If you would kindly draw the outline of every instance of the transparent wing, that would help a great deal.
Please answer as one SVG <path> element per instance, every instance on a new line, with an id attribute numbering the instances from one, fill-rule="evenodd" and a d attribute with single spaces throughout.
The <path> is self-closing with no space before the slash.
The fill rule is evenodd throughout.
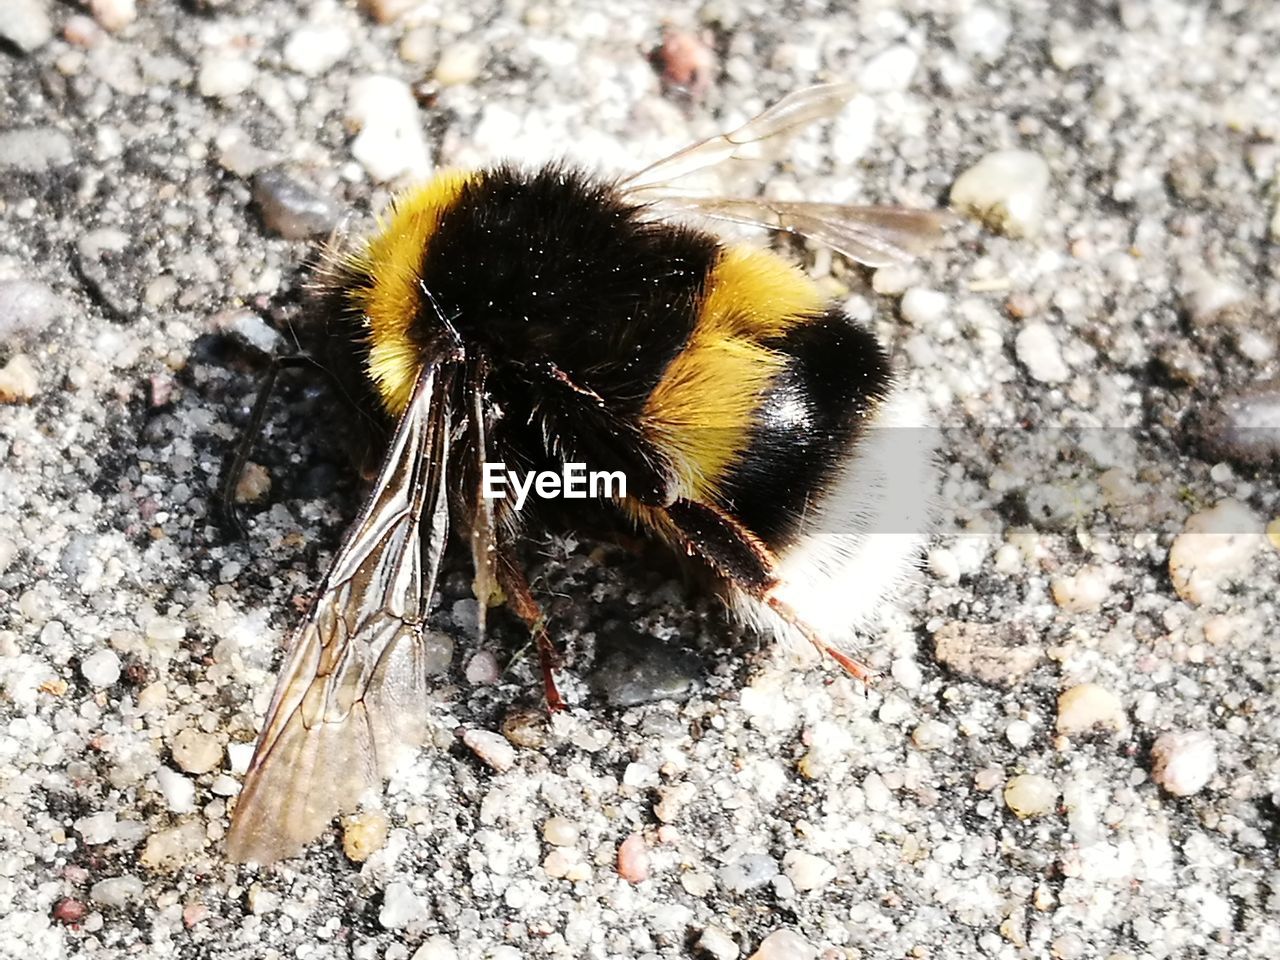
<path id="1" fill-rule="evenodd" d="M 815 86 L 793 92 L 735 130 L 693 144 L 620 181 L 619 187 L 624 194 L 637 194 L 649 188 L 668 183 L 722 162 L 739 157 L 746 146 L 784 134 L 817 120 L 836 115 L 857 91 L 852 83 L 834 83 Z"/>
<path id="2" fill-rule="evenodd" d="M 801 235 L 828 246 L 851 259 L 873 268 L 910 260 L 932 248 L 939 240 L 944 229 L 956 220 L 947 212 L 884 206 L 863 206 L 816 202 L 670 196 L 654 201 L 649 207 L 659 215 L 691 213 L 715 219 Z"/>
<path id="3" fill-rule="evenodd" d="M 320 834 L 337 813 L 354 807 L 367 789 L 379 786 L 405 747 L 422 743 L 425 733 L 426 674 L 423 632 L 448 526 L 445 471 L 449 450 L 449 392 L 454 366 L 430 363 L 419 376 L 412 399 L 397 428 L 370 498 L 323 580 L 317 600 L 293 637 L 227 836 L 226 851 L 230 860 L 268 863 L 294 854 Z"/>
<path id="4" fill-rule="evenodd" d="M 475 450 L 474 479 L 476 486 L 468 502 L 472 504 L 470 540 L 474 571 L 473 592 L 477 600 L 478 630 L 482 641 L 485 634 L 488 608 L 502 601 L 502 592 L 497 573 L 497 531 L 492 500 L 484 495 L 484 469 L 488 454 L 489 411 L 485 402 L 485 369 L 478 364 L 472 368 L 468 391 L 471 401 L 470 415 L 473 446 Z"/>

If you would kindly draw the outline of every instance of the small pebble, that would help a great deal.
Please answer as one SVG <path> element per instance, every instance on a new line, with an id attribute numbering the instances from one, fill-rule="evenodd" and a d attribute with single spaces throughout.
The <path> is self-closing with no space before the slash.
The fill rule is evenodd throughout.
<path id="1" fill-rule="evenodd" d="M 953 551 L 942 547 L 935 547 L 929 551 L 927 561 L 929 570 L 941 583 L 954 584 L 959 582 L 961 573 L 959 560 Z"/>
<path id="2" fill-rule="evenodd" d="M 283 341 L 279 333 L 266 323 L 261 316 L 253 311 L 245 309 L 234 309 L 215 314 L 210 321 L 211 327 L 267 355 L 274 353 Z"/>
<path id="3" fill-rule="evenodd" d="M 955 740 L 956 731 L 951 725 L 935 720 L 926 720 L 917 726 L 912 734 L 912 742 L 920 750 L 933 750 L 945 748 Z"/>
<path id="4" fill-rule="evenodd" d="M 668 26 L 663 29 L 661 45 L 651 54 L 650 59 L 658 73 L 664 92 L 678 94 L 692 100 L 698 100 L 707 92 L 716 75 L 717 60 L 714 48 L 698 33 Z"/>
<path id="5" fill-rule="evenodd" d="M 542 832 L 543 838 L 547 843 L 557 846 L 570 846 L 577 842 L 580 832 L 578 825 L 564 817 L 553 817 L 544 822 Z"/>
<path id="6" fill-rule="evenodd" d="M 53 167 L 70 165 L 75 159 L 72 142 L 66 134 L 54 128 L 18 128 L 0 131 L 0 170 L 10 169 L 28 173 L 41 173 Z"/>
<path id="7" fill-rule="evenodd" d="M 1082 734 L 1098 727 L 1105 727 L 1117 732 L 1128 730 L 1128 722 L 1123 705 L 1115 693 L 1097 683 L 1082 683 L 1065 691 L 1058 697 L 1056 728 L 1058 733 L 1068 736 Z"/>
<path id="8" fill-rule="evenodd" d="M 837 871 L 834 865 L 826 859 L 801 851 L 792 851 L 785 853 L 783 860 L 783 871 L 798 892 L 806 892 L 824 887 L 834 879 Z"/>
<path id="9" fill-rule="evenodd" d="M 458 960 L 458 954 L 452 943 L 444 936 L 438 935 L 429 938 L 421 944 L 413 954 L 410 960 Z"/>
<path id="10" fill-rule="evenodd" d="M 281 896 L 258 881 L 249 886 L 246 896 L 247 904 L 253 916 L 264 916 L 274 912 L 279 908 L 281 901 Z"/>
<path id="11" fill-rule="evenodd" d="M 137 18 L 136 0 L 90 0 L 90 11 L 97 22 L 107 31 L 116 32 L 127 26 Z"/>
<path id="12" fill-rule="evenodd" d="M 407 63 L 419 66 L 425 64 L 432 59 L 436 49 L 436 35 L 430 28 L 423 26 L 408 30 L 402 38 L 398 46 L 398 53 L 401 59 Z"/>
<path id="13" fill-rule="evenodd" d="M 175 737 L 171 746 L 174 760 L 182 770 L 192 774 L 202 774 L 210 771 L 219 766 L 222 756 L 222 749 L 216 737 L 193 728 L 184 728 Z"/>
<path id="14" fill-rule="evenodd" d="M 284 45 L 283 52 L 284 61 L 288 67 L 308 77 L 315 77 L 324 73 L 346 56 L 350 49 L 351 39 L 347 31 L 335 24 L 323 25 L 305 25 L 294 31 Z"/>
<path id="15" fill-rule="evenodd" d="M 70 925 L 80 924 L 88 912 L 88 906 L 82 901 L 71 898 L 62 898 L 55 903 L 51 915 L 55 921 Z"/>
<path id="16" fill-rule="evenodd" d="M 485 60 L 485 51 L 481 46 L 464 41 L 455 43 L 443 50 L 433 75 L 435 80 L 443 86 L 463 85 L 472 82 L 479 76 Z"/>
<path id="17" fill-rule="evenodd" d="M 768 935 L 761 943 L 757 950 L 747 960 L 817 960 L 819 954 L 817 948 L 798 933 L 788 928 L 782 928 Z"/>
<path id="18" fill-rule="evenodd" d="M 639 883 L 648 878 L 650 870 L 650 858 L 647 844 L 642 834 L 633 833 L 619 846 L 617 856 L 617 872 L 624 879 L 633 884 Z"/>
<path id="19" fill-rule="evenodd" d="M 1038 321 L 1031 321 L 1022 326 L 1015 337 L 1015 353 L 1033 379 L 1043 383 L 1060 383 L 1069 377 L 1070 371 L 1063 359 L 1056 336 L 1048 324 Z"/>
<path id="20" fill-rule="evenodd" d="M 1171 546 L 1168 563 L 1170 576 L 1175 590 L 1182 599 L 1196 605 L 1210 603 L 1216 599 L 1223 585 L 1245 571 L 1264 541 L 1262 521 L 1248 507 L 1236 500 L 1227 499 L 1189 517 Z"/>
<path id="21" fill-rule="evenodd" d="M 1096 567 L 1087 566 L 1082 568 L 1073 575 L 1059 578 L 1053 581 L 1051 589 L 1055 603 L 1064 610 L 1075 613 L 1090 612 L 1098 610 L 1109 595 L 1109 587 L 1107 579 L 1103 571 Z"/>
<path id="22" fill-rule="evenodd" d="M 1041 228 L 1050 180 L 1049 166 L 1039 154 L 1023 150 L 1005 150 L 989 154 L 958 177 L 951 189 L 950 198 L 952 206 L 969 211 L 996 229 L 1010 236 L 1034 236 Z"/>
<path id="23" fill-rule="evenodd" d="M 201 853 L 208 840 L 203 824 L 195 819 L 157 832 L 149 836 L 139 861 L 151 871 L 172 872 L 187 864 Z"/>
<path id="24" fill-rule="evenodd" d="M 546 745 L 548 738 L 548 719 L 545 709 L 514 709 L 504 716 L 501 726 L 501 733 L 514 746 L 529 749 L 540 749 Z"/>
<path id="25" fill-rule="evenodd" d="M 701 687 L 702 662 L 687 651 L 671 647 L 646 636 L 632 634 L 629 630 L 619 629 L 608 634 L 607 642 L 614 648 L 589 678 L 592 688 L 612 706 L 628 707 L 665 700 L 684 701 Z"/>
<path id="26" fill-rule="evenodd" d="M 1247 293 L 1235 283 L 1202 270 L 1195 270 L 1188 275 L 1182 298 L 1183 304 L 1192 323 L 1199 328 L 1230 322 L 1236 319 L 1247 300 Z"/>
<path id="27" fill-rule="evenodd" d="M 30 53 L 38 49 L 50 40 L 53 34 L 53 26 L 47 11 L 47 4 L 38 0 L 5 0 L 6 8 L 5 16 L 0 17 L 0 37 L 8 41 L 25 53 Z"/>
<path id="28" fill-rule="evenodd" d="M 385 929 L 402 929 L 425 914 L 424 907 L 422 902 L 407 883 L 400 881 L 389 883 L 385 891 L 383 903 L 379 911 L 378 918 L 380 925 Z"/>
<path id="29" fill-rule="evenodd" d="M 734 861 L 721 867 L 718 872 L 718 878 L 722 886 L 731 892 L 740 894 L 765 885 L 780 873 L 777 861 L 765 854 L 747 854 Z"/>
<path id="30" fill-rule="evenodd" d="M 908 267 L 898 264 L 891 264 L 874 270 L 871 280 L 872 288 L 876 293 L 886 296 L 892 296 L 904 294 L 909 287 L 911 279 L 911 273 Z"/>
<path id="31" fill-rule="evenodd" d="M 192 812 L 195 808 L 195 785 L 191 780 L 169 767 L 160 767 L 155 774 L 158 786 L 170 811 L 179 814 Z"/>
<path id="32" fill-rule="evenodd" d="M 107 843 L 115 839 L 117 832 L 117 818 L 115 812 L 103 812 L 77 819 L 74 823 L 74 828 L 81 836 L 85 843 L 95 845 Z"/>
<path id="33" fill-rule="evenodd" d="M 1029 745 L 1034 735 L 1034 730 L 1031 724 L 1024 720 L 1018 719 L 1012 721 L 1006 726 L 1005 735 L 1010 744 L 1016 748 L 1022 749 Z"/>
<path id="34" fill-rule="evenodd" d="M 480 685 L 494 684 L 499 680 L 501 673 L 497 659 L 491 651 L 481 650 L 472 656 L 468 661 L 464 673 L 466 680 L 470 683 Z"/>
<path id="35" fill-rule="evenodd" d="M 24 354 L 14 354 L 0 371 L 0 403 L 7 404 L 25 403 L 35 398 L 40 390 L 37 372 L 29 357 Z"/>
<path id="36" fill-rule="evenodd" d="M 287 239 L 321 239 L 331 234 L 337 226 L 342 215 L 338 206 L 317 190 L 295 179 L 280 169 L 273 168 L 256 173 L 253 178 L 253 197 L 266 229 Z"/>
<path id="37" fill-rule="evenodd" d="M 235 486 L 233 495 L 235 503 L 240 504 L 257 503 L 265 499 L 271 490 L 271 477 L 266 468 L 255 462 L 250 461 L 245 463 Z"/>
<path id="38" fill-rule="evenodd" d="M 144 883 L 133 875 L 123 875 L 106 879 L 96 882 L 90 889 L 90 899 L 105 906 L 114 907 L 124 907 L 140 899 L 144 892 Z"/>
<path id="39" fill-rule="evenodd" d="M 197 77 L 197 89 L 203 97 L 225 99 L 232 98 L 248 90 L 254 83 L 257 78 L 257 71 L 253 64 L 239 56 L 223 54 L 209 54 L 201 63 Z"/>
<path id="40" fill-rule="evenodd" d="M 1053 782 L 1042 776 L 1031 774 L 1025 774 L 1010 778 L 1005 784 L 1003 796 L 1006 805 L 1020 820 L 1045 815 L 1053 810 L 1059 794 L 1058 788 Z"/>
<path id="41" fill-rule="evenodd" d="M 343 849 L 348 859 L 355 863 L 362 863 L 376 852 L 384 847 L 388 839 L 389 823 L 387 816 L 380 811 L 367 811 L 343 819 Z"/>
<path id="42" fill-rule="evenodd" d="M 346 112 L 348 120 L 359 132 L 351 144 L 352 155 L 374 181 L 385 182 L 404 176 L 423 178 L 431 171 L 432 165 L 421 123 L 418 106 L 408 85 L 400 80 L 385 76 L 367 76 L 354 81 L 349 89 Z"/>
<path id="43" fill-rule="evenodd" d="M 999 61 L 1013 28 L 1007 15 L 985 6 L 975 6 L 960 16 L 950 32 L 952 43 L 958 51 L 992 63 Z"/>
<path id="44" fill-rule="evenodd" d="M 737 943 L 723 930 L 714 926 L 709 926 L 704 929 L 696 944 L 696 948 L 716 960 L 736 960 L 740 955 L 740 949 Z"/>
<path id="45" fill-rule="evenodd" d="M 105 649 L 94 652 L 81 663 L 81 673 L 90 684 L 98 688 L 102 688 L 110 686 L 119 680 L 121 673 L 121 661 L 118 655 L 111 649 Z"/>
<path id="46" fill-rule="evenodd" d="M 361 0 L 360 5 L 378 23 L 389 23 L 394 21 L 411 9 L 420 5 L 421 0 Z"/>
<path id="47" fill-rule="evenodd" d="M 1190 796 L 1199 792 L 1210 782 L 1217 770 L 1216 748 L 1212 737 L 1209 733 L 1199 731 L 1166 733 L 1157 738 L 1151 749 L 1153 780 L 1174 796 Z"/>
<path id="48" fill-rule="evenodd" d="M 509 741 L 499 734 L 489 731 L 474 729 L 469 729 L 464 732 L 462 739 L 465 745 L 469 748 L 488 766 L 499 773 L 507 771 L 514 765 L 516 757 L 515 750 Z"/>
<path id="49" fill-rule="evenodd" d="M 46 332 L 50 326 L 66 309 L 60 298 L 45 284 L 33 281 L 19 280 L 0 280 L 0 341 L 11 346 L 23 339 L 36 337 Z"/>
<path id="50" fill-rule="evenodd" d="M 924 329 L 936 328 L 946 316 L 949 303 L 947 296 L 938 291 L 917 287 L 911 287 L 905 291 L 902 297 L 900 308 L 903 319 L 914 326 Z"/>
<path id="51" fill-rule="evenodd" d="M 1272 380 L 1246 389 L 1226 394 L 1213 402 L 1205 414 L 1198 431 L 1201 442 L 1210 455 L 1244 466 L 1261 466 L 1280 459 L 1280 381 Z"/>
<path id="52" fill-rule="evenodd" d="M 882 93 L 906 90 L 911 84 L 919 64 L 919 55 L 904 43 L 889 48 L 874 56 L 864 64 L 858 78 L 858 85 L 861 90 L 868 93 Z"/>

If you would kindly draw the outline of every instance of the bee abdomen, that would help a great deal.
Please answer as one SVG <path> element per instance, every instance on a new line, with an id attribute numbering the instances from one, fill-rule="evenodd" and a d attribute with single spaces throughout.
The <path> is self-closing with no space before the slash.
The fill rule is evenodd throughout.
<path id="1" fill-rule="evenodd" d="M 733 515 L 775 551 L 785 548 L 840 476 L 841 469 L 891 387 L 890 365 L 885 353 L 870 331 L 860 328 L 836 308 L 790 327 L 784 334 L 763 344 L 782 360 L 778 370 L 759 399 L 746 444 L 721 486 L 723 501 Z"/>

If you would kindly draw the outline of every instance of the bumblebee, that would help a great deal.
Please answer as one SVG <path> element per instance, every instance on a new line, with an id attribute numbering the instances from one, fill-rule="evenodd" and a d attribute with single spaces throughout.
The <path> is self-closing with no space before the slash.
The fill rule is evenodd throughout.
<path id="1" fill-rule="evenodd" d="M 920 414 L 897 392 L 888 357 L 874 336 L 828 302 L 802 270 L 770 250 L 729 242 L 686 222 L 690 215 L 807 236 L 865 265 L 880 266 L 914 257 L 937 240 L 947 215 L 923 210 L 691 196 L 671 182 L 745 153 L 749 146 L 837 112 L 854 92 L 846 83 L 795 92 L 739 128 L 688 147 L 626 178 L 607 181 L 563 165 L 444 173 L 397 198 L 374 236 L 353 246 L 331 244 L 321 258 L 316 284 L 324 320 L 316 357 L 371 414 L 389 424 L 390 441 L 370 494 L 292 639 L 226 839 L 231 860 L 266 862 L 293 855 L 384 778 L 401 750 L 424 740 L 427 686 L 422 637 L 448 532 L 458 528 L 470 544 L 480 613 L 504 601 L 527 624 L 540 652 L 548 707 L 562 709 L 549 628 L 513 553 L 514 544 L 540 520 L 536 497 L 518 511 L 511 500 L 485 496 L 486 463 L 535 471 L 574 463 L 626 476 L 626 491 L 600 503 L 713 576 L 739 617 L 786 642 L 811 643 L 860 678 L 867 673 L 847 652 L 852 639 L 915 561 L 926 525 L 934 470 L 922 435 Z"/>

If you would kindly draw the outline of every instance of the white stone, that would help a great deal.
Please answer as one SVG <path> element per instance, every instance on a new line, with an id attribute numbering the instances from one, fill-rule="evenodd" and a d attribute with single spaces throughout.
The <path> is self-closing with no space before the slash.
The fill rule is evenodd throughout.
<path id="1" fill-rule="evenodd" d="M 386 182 L 402 176 L 425 177 L 431 170 L 431 162 L 416 102 L 408 85 L 397 79 L 385 76 L 368 76 L 353 82 L 348 93 L 347 118 L 359 131 L 351 146 L 351 153 L 374 181 Z"/>
<path id="2" fill-rule="evenodd" d="M 714 926 L 710 926 L 704 929 L 696 945 L 700 950 L 716 960 L 735 960 L 740 954 L 740 950 L 736 942 L 723 930 Z"/>
<path id="3" fill-rule="evenodd" d="M 385 892 L 383 904 L 379 912 L 379 924 L 386 929 L 402 929 L 423 915 L 424 909 L 421 901 L 407 883 L 397 881 L 388 885 Z"/>
<path id="4" fill-rule="evenodd" d="M 24 52 L 30 53 L 47 43 L 53 35 L 53 26 L 47 11 L 47 5 L 39 0 L 5 0 L 6 14 L 0 18 L 0 37 L 6 38 Z"/>
<path id="5" fill-rule="evenodd" d="M 1128 730 L 1128 722 L 1123 705 L 1117 695 L 1107 688 L 1095 683 L 1084 683 L 1071 687 L 1058 697 L 1056 726 L 1058 733 L 1069 736 L 1085 733 L 1097 727 L 1105 727 L 1117 732 Z"/>
<path id="6" fill-rule="evenodd" d="M 919 55 L 906 44 L 898 44 L 887 49 L 871 58 L 864 66 L 858 78 L 858 83 L 862 90 L 873 93 L 879 93 L 904 90 L 909 87 L 919 64 Z"/>
<path id="7" fill-rule="evenodd" d="M 283 54 L 286 65 L 305 76 L 319 76 L 343 59 L 350 50 L 351 39 L 348 33 L 336 24 L 303 26 L 293 32 L 285 44 Z"/>
<path id="8" fill-rule="evenodd" d="M 1096 566 L 1085 566 L 1072 575 L 1055 579 L 1051 588 L 1054 601 L 1063 609 L 1069 612 L 1090 612 L 1098 610 L 1109 595 L 1109 585 L 1104 572 Z"/>
<path id="9" fill-rule="evenodd" d="M 74 822 L 74 828 L 81 836 L 86 844 L 100 844 L 107 843 L 116 838 L 117 830 L 117 818 L 114 812 L 103 812 L 80 818 Z"/>
<path id="10" fill-rule="evenodd" d="M 94 687 L 101 688 L 110 686 L 118 681 L 121 674 L 121 662 L 119 656 L 111 649 L 102 649 L 92 654 L 81 663 L 81 673 Z"/>
<path id="11" fill-rule="evenodd" d="M 1026 774 L 1013 777 L 1006 783 L 1003 794 L 1006 805 L 1020 820 L 1043 815 L 1052 811 L 1059 795 L 1059 790 L 1053 782 L 1042 776 L 1033 774 Z"/>
<path id="12" fill-rule="evenodd" d="M 1021 749 L 1029 744 L 1034 734 L 1034 728 L 1025 720 L 1017 719 L 1012 721 L 1006 726 L 1005 735 L 1010 744 L 1016 748 Z"/>
<path id="13" fill-rule="evenodd" d="M 1174 588 L 1182 599 L 1197 605 L 1211 602 L 1216 599 L 1223 584 L 1246 570 L 1253 557 L 1265 544 L 1264 526 L 1261 520 L 1241 502 L 1227 499 L 1188 518 L 1171 547 L 1169 557 L 1169 569 Z"/>
<path id="14" fill-rule="evenodd" d="M 96 21 L 105 29 L 112 32 L 119 31 L 134 21 L 137 17 L 136 0 L 91 0 L 90 9 Z"/>
<path id="15" fill-rule="evenodd" d="M 960 17 L 951 31 L 952 42 L 959 51 L 993 63 L 1003 51 L 1012 30 L 1008 16 L 984 6 L 975 6 Z"/>
<path id="16" fill-rule="evenodd" d="M 131 875 L 123 875 L 98 881 L 90 888 L 90 899 L 98 903 L 114 907 L 123 907 L 139 899 L 142 895 L 145 889 L 141 880 Z"/>
<path id="17" fill-rule="evenodd" d="M 782 928 L 768 935 L 748 960 L 816 960 L 818 953 L 817 948 L 797 932 L 787 928 Z"/>
<path id="18" fill-rule="evenodd" d="M 411 960 L 458 960 L 458 954 L 452 943 L 445 936 L 433 936 L 421 944 L 412 956 Z"/>
<path id="19" fill-rule="evenodd" d="M 202 61 L 197 78 L 197 89 L 202 96 L 214 98 L 232 98 L 249 89 L 253 84 L 257 76 L 257 72 L 253 64 L 239 56 L 223 54 L 214 54 L 207 57 Z"/>
<path id="20" fill-rule="evenodd" d="M 820 857 L 801 851 L 792 851 L 785 853 L 783 860 L 783 868 L 785 874 L 799 892 L 814 890 L 827 885 L 836 875 L 836 868 L 832 863 Z"/>
<path id="21" fill-rule="evenodd" d="M 903 295 L 900 308 L 903 319 L 914 326 L 922 328 L 930 328 L 935 326 L 945 317 L 949 303 L 947 296 L 939 291 L 917 287 L 913 287 L 906 290 Z"/>
<path id="22" fill-rule="evenodd" d="M 502 772 L 510 769 L 515 763 L 515 751 L 512 745 L 501 735 L 489 731 L 470 729 L 463 734 L 463 742 L 483 761 L 495 771 Z"/>
<path id="23" fill-rule="evenodd" d="M 945 548 L 937 547 L 928 551 L 927 564 L 930 571 L 936 578 L 944 583 L 953 584 L 958 583 L 960 576 L 960 568 L 959 561 L 954 552 Z"/>
<path id="24" fill-rule="evenodd" d="M 1032 236 L 1039 232 L 1042 225 L 1050 178 L 1049 166 L 1039 154 L 1025 150 L 1005 150 L 991 153 L 958 177 L 951 189 L 950 199 L 953 206 L 969 211 L 1008 236 Z"/>
<path id="25" fill-rule="evenodd" d="M 434 79 L 443 86 L 460 85 L 472 82 L 478 77 L 484 64 L 485 51 L 479 45 L 467 42 L 457 42 L 446 48 L 442 53 L 434 72 Z"/>
<path id="26" fill-rule="evenodd" d="M 175 813 L 189 813 L 195 809 L 195 785 L 191 780 L 171 768 L 162 767 L 156 771 L 157 783 L 162 794 L 165 798 L 169 810 Z"/>
<path id="27" fill-rule="evenodd" d="M 1160 736 L 1152 746 L 1151 753 L 1153 762 L 1152 775 L 1154 780 L 1170 793 L 1176 796 L 1189 796 L 1199 792 L 1210 782 L 1217 770 L 1216 751 L 1212 735 L 1202 731 L 1166 733 Z"/>
<path id="28" fill-rule="evenodd" d="M 1043 383 L 1058 383 L 1067 379 L 1070 371 L 1063 359 L 1059 345 L 1051 328 L 1043 322 L 1031 321 L 1024 325 L 1017 335 L 1015 341 L 1015 351 L 1018 358 L 1027 369 L 1032 378 Z"/>

